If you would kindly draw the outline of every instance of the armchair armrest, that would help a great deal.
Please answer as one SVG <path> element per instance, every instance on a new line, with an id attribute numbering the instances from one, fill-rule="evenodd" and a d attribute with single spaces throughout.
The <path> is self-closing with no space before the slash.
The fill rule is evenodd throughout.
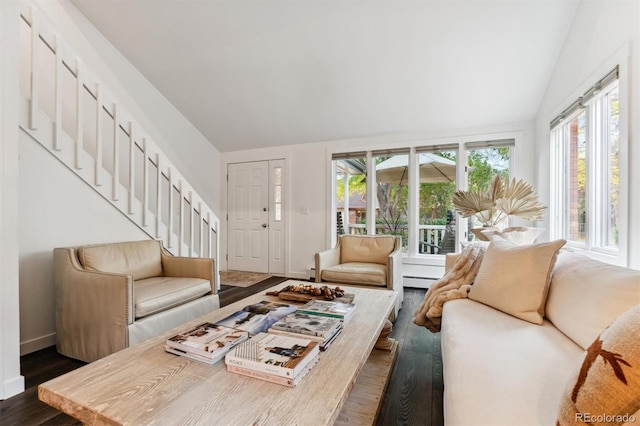
<path id="1" fill-rule="evenodd" d="M 402 274 L 402 252 L 401 248 L 398 248 L 389 255 L 387 264 L 388 266 L 387 274 L 388 278 L 387 287 L 390 289 L 395 290 L 401 288 L 403 279 Z"/>
<path id="2" fill-rule="evenodd" d="M 83 361 L 91 362 L 128 346 L 128 337 L 127 326 L 134 322 L 133 276 L 84 270 L 79 263 L 73 248 L 55 248 L 54 253 L 54 276 L 56 299 L 56 336 L 58 352 Z"/>
<path id="3" fill-rule="evenodd" d="M 178 257 L 170 254 L 163 249 L 161 253 L 161 258 L 164 275 L 168 277 L 185 277 L 206 279 L 210 281 L 212 290 L 209 294 L 217 294 L 217 277 L 215 271 L 215 259 L 209 258 Z"/>
<path id="4" fill-rule="evenodd" d="M 340 262 L 340 247 L 335 247 L 337 248 L 329 249 L 315 254 L 315 282 L 321 282 L 322 270 L 332 266 L 338 265 Z"/>

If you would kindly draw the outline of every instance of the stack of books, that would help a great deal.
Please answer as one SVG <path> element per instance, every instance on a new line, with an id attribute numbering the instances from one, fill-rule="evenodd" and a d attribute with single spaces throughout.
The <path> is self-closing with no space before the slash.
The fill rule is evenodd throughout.
<path id="1" fill-rule="evenodd" d="M 342 329 L 342 323 L 339 318 L 326 317 L 299 312 L 295 312 L 286 316 L 271 326 L 268 332 L 274 334 L 306 337 L 320 342 L 320 351 L 326 350 L 339 334 Z"/>
<path id="2" fill-rule="evenodd" d="M 291 387 L 296 386 L 300 381 L 317 362 L 319 355 L 319 342 L 311 339 L 268 333 L 259 333 L 231 350 L 225 355 L 225 363 L 228 371 L 239 374 Z"/>
<path id="3" fill-rule="evenodd" d="M 209 364 L 213 364 L 221 359 L 233 348 L 239 344 L 247 340 L 249 336 L 248 332 L 207 322 L 205 322 L 182 332 L 167 339 L 165 343 L 165 350 L 170 353 Z"/>
<path id="4" fill-rule="evenodd" d="M 343 323 L 347 323 L 354 315 L 356 305 L 352 303 L 348 303 L 332 301 L 318 300 L 311 300 L 297 310 L 298 313 L 303 313 L 313 315 L 335 318 L 340 319 Z"/>

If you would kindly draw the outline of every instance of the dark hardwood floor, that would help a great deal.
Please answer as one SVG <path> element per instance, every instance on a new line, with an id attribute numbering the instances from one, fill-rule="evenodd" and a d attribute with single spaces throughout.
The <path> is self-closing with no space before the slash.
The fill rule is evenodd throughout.
<path id="1" fill-rule="evenodd" d="M 287 278 L 279 277 L 274 276 L 251 286 L 245 288 L 222 285 L 219 293 L 220 303 L 221 306 L 225 306 L 242 299 L 248 296 L 267 289 L 280 283 L 287 280 Z"/>
<path id="2" fill-rule="evenodd" d="M 378 418 L 377 426 L 388 425 L 401 425 L 424 426 L 431 425 L 438 426 L 444 424 L 443 411 L 443 373 L 440 340 L 440 334 L 435 334 L 423 327 L 416 326 L 413 322 L 413 315 L 424 298 L 426 290 L 420 289 L 405 288 L 403 306 L 394 324 L 391 336 L 399 342 L 398 355 Z"/>
<path id="3" fill-rule="evenodd" d="M 376 426 L 389 425 L 440 425 L 444 424 L 442 402 L 443 391 L 442 372 L 442 364 L 439 335 L 431 333 L 427 330 L 412 323 L 413 313 L 424 298 L 425 290 L 415 289 L 405 289 L 403 308 L 394 324 L 392 335 L 399 343 L 398 356 Z M 0 402 L 0 426 L 59 425 L 80 425 L 78 421 L 39 401 L 37 397 L 37 386 L 41 383 L 84 365 L 84 363 L 58 354 L 53 346 L 21 357 L 21 371 L 25 379 L 26 391 L 9 399 Z M 220 294 L 221 305 L 225 306 L 251 294 L 265 289 L 283 281 L 285 278 L 273 277 L 248 288 L 222 286 Z"/>

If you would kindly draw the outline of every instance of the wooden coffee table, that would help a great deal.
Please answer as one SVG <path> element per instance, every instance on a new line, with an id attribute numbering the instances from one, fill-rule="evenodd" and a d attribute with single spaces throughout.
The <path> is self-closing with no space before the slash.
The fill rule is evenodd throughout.
<path id="1" fill-rule="evenodd" d="M 227 372 L 223 361 L 211 366 L 167 353 L 163 350 L 164 339 L 189 325 L 195 325 L 203 320 L 215 322 L 251 303 L 277 299 L 262 292 L 206 315 L 161 335 L 116 353 L 40 385 L 38 391 L 40 400 L 87 424 L 181 424 L 252 425 L 256 424 L 313 425 L 356 422 L 360 424 L 373 423 L 395 358 L 395 345 L 390 352 L 373 349 L 377 338 L 395 303 L 395 292 L 364 288 L 348 287 L 348 292 L 355 294 L 356 311 L 354 316 L 328 350 L 322 353 L 319 362 L 295 388 L 291 388 Z M 281 288 L 291 282 L 285 282 L 268 290 Z M 348 400 L 355 385 L 354 398 Z M 356 382 L 362 370 L 362 377 Z"/>

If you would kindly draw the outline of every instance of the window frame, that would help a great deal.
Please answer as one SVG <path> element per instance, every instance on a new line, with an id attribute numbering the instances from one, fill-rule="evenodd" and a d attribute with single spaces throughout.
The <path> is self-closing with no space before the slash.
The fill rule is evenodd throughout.
<path id="1" fill-rule="evenodd" d="M 628 81 L 628 49 L 622 49 L 614 58 L 615 62 L 601 67 L 597 76 L 603 76 L 602 70 L 608 71 L 617 66 L 618 78 L 608 82 L 604 87 L 590 86 L 585 93 L 591 98 L 582 105 L 586 111 L 586 136 L 587 140 L 585 206 L 587 217 L 584 242 L 568 240 L 568 221 L 569 135 L 568 123 L 580 113 L 581 109 L 575 110 L 563 120 L 562 114 L 551 122 L 549 137 L 550 151 L 550 235 L 552 239 L 563 238 L 567 239 L 567 246 L 590 257 L 621 266 L 628 266 L 628 194 L 629 190 L 628 167 L 629 86 Z M 619 114 L 619 139 L 618 143 L 619 169 L 618 218 L 618 247 L 605 246 L 605 231 L 609 229 L 603 220 L 608 222 L 607 215 L 610 198 L 603 188 L 608 185 L 608 171 L 610 167 L 608 121 L 606 97 L 618 86 Z M 588 80 L 596 81 L 597 77 Z"/>
<path id="2" fill-rule="evenodd" d="M 349 158 L 361 157 L 366 158 L 367 178 L 366 202 L 368 207 L 376 204 L 375 154 L 404 154 L 408 151 L 410 167 L 408 173 L 409 196 L 408 215 L 408 238 L 407 251 L 403 253 L 403 263 L 443 266 L 445 255 L 419 253 L 417 236 L 419 211 L 418 200 L 418 153 L 423 152 L 434 152 L 442 150 L 455 150 L 457 154 L 456 162 L 462 165 L 456 171 L 456 190 L 467 189 L 467 149 L 484 146 L 491 147 L 498 143 L 509 141 L 510 149 L 510 158 L 509 163 L 510 177 L 520 177 L 533 182 L 532 171 L 525 168 L 531 163 L 525 160 L 524 151 L 525 132 L 519 131 L 510 131 L 431 139 L 424 137 L 410 140 L 384 141 L 373 144 L 355 144 L 352 150 L 344 151 L 344 146 L 336 145 L 327 151 L 328 164 L 329 186 L 328 201 L 331 211 L 327 219 L 328 230 L 327 239 L 329 246 L 335 246 L 337 238 L 336 202 L 337 186 L 341 184 L 334 179 L 338 170 L 337 161 Z M 467 220 L 460 220 L 459 215 L 455 213 L 456 233 L 456 247 L 461 251 L 460 243 L 468 239 Z M 375 235 L 375 209 L 367 208 L 366 235 Z M 515 173 L 517 165 L 526 170 L 521 173 Z"/>

